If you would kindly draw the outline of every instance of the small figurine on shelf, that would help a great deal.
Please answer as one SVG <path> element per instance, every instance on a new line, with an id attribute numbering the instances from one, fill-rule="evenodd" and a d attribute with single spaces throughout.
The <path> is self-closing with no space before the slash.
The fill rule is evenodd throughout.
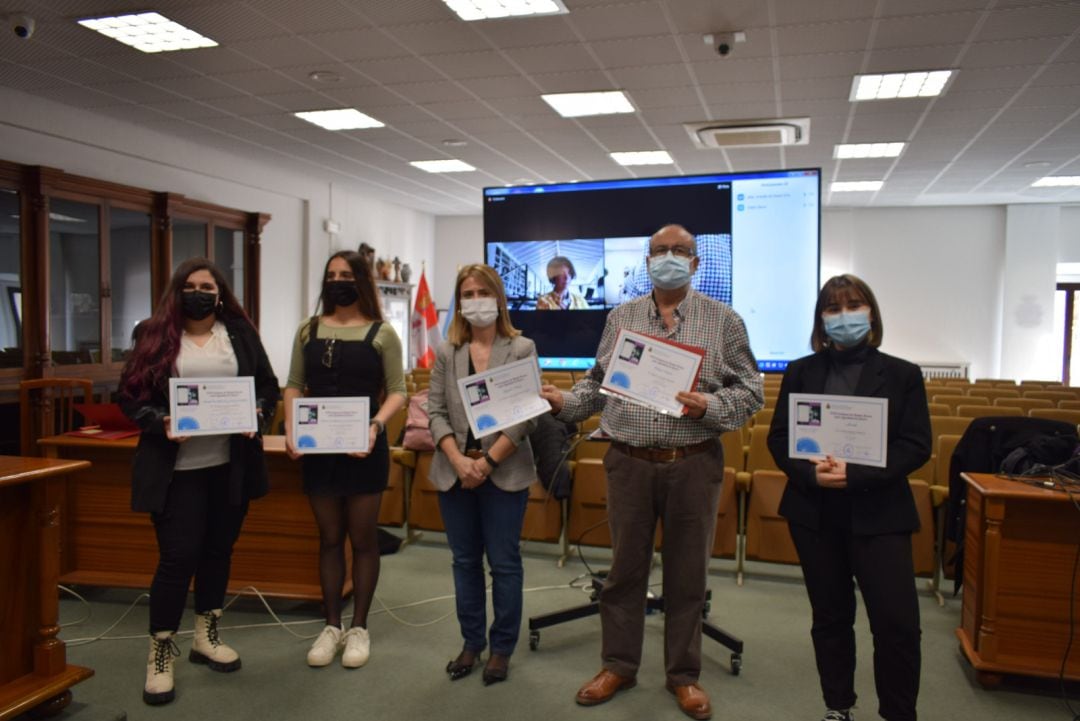
<path id="1" fill-rule="evenodd" d="M 359 253 L 364 258 L 370 268 L 374 273 L 376 260 L 375 255 L 375 249 L 365 242 L 362 242 L 359 247 Z"/>
<path id="2" fill-rule="evenodd" d="M 400 273 L 401 277 L 401 282 L 406 283 L 410 282 L 411 274 L 411 269 L 410 264 L 406 262 L 401 265 Z"/>
<path id="3" fill-rule="evenodd" d="M 375 261 L 376 278 L 379 280 L 390 281 L 390 265 L 385 259 L 380 258 Z"/>
<path id="4" fill-rule="evenodd" d="M 401 262 L 399 258 L 395 256 L 392 262 L 393 270 L 393 282 L 398 283 L 402 282 L 400 270 L 401 266 Z"/>

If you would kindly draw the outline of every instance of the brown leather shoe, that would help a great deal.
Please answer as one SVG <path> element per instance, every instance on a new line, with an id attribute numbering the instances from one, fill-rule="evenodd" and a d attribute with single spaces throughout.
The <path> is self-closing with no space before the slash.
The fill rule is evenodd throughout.
<path id="1" fill-rule="evenodd" d="M 576 695 L 576 701 L 579 705 L 588 706 L 601 704 L 611 699 L 618 691 L 631 688 L 636 685 L 636 678 L 620 676 L 604 668 L 587 683 L 580 688 Z"/>
<path id="2" fill-rule="evenodd" d="M 708 695 L 698 683 L 677 686 L 668 681 L 666 685 L 667 690 L 675 695 L 680 709 L 687 715 L 699 721 L 703 721 L 712 717 L 712 710 Z"/>

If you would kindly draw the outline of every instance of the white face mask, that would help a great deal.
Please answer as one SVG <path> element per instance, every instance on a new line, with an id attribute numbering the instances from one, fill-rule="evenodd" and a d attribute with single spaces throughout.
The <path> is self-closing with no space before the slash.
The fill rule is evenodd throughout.
<path id="1" fill-rule="evenodd" d="M 461 315 L 472 325 L 479 328 L 485 328 L 493 324 L 498 316 L 498 308 L 496 299 L 492 297 L 482 297 L 478 298 L 466 299 L 461 300 Z"/>

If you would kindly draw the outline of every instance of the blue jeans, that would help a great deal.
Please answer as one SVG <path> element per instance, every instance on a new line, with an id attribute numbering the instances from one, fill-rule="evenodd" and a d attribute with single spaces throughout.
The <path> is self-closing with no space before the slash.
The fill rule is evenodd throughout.
<path id="1" fill-rule="evenodd" d="M 457 615 L 466 649 L 478 653 L 486 649 L 486 599 L 483 557 L 486 552 L 492 578 L 492 600 L 494 616 L 490 631 L 491 653 L 508 656 L 512 654 L 518 639 L 522 616 L 523 572 L 519 543 L 529 491 L 506 492 L 487 481 L 478 487 L 466 490 L 458 482 L 449 490 L 438 494 L 449 547 L 452 553 Z"/>

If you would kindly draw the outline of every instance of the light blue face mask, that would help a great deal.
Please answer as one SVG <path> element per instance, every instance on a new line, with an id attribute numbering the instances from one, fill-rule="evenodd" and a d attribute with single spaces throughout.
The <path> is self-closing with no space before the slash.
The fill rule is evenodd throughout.
<path id="1" fill-rule="evenodd" d="M 649 275 L 654 286 L 664 290 L 671 290 L 679 288 L 688 284 L 692 276 L 691 267 L 692 259 L 679 257 L 670 252 L 662 256 L 650 258 L 648 264 Z"/>
<path id="2" fill-rule="evenodd" d="M 864 309 L 853 311 L 846 311 L 833 315 L 822 315 L 826 335 L 835 343 L 846 348 L 859 344 L 868 334 L 871 328 L 869 309 Z"/>

